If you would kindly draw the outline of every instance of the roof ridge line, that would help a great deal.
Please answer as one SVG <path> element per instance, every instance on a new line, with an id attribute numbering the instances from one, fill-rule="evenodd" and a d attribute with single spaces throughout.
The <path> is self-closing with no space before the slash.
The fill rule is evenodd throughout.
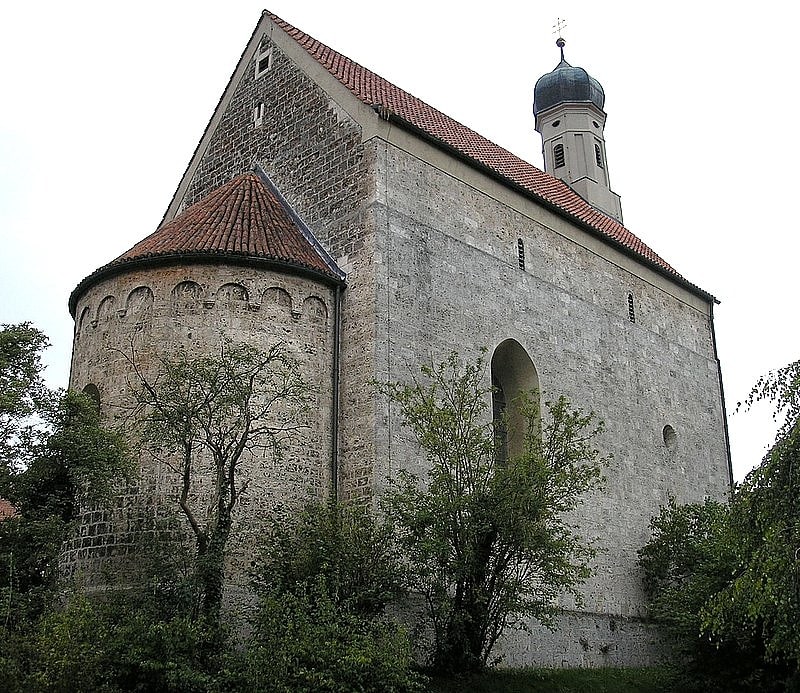
<path id="1" fill-rule="evenodd" d="M 410 127 L 418 136 L 422 134 L 462 157 L 469 165 L 492 172 L 521 192 L 550 208 L 555 213 L 590 230 L 613 247 L 622 248 L 639 262 L 705 299 L 716 300 L 713 296 L 687 279 L 638 236 L 621 222 L 596 208 L 563 182 L 435 107 L 267 10 L 263 14 L 292 41 L 357 99 L 382 117 L 380 110 L 387 109 L 398 123 Z"/>

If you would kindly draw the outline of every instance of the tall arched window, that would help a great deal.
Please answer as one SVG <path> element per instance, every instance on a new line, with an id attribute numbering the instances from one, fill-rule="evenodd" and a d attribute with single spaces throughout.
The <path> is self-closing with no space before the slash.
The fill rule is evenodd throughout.
<path id="1" fill-rule="evenodd" d="M 515 339 L 507 339 L 499 344 L 492 355 L 491 364 L 491 378 L 494 389 L 493 396 L 493 417 L 498 435 L 503 437 L 500 443 L 501 457 L 518 455 L 523 452 L 528 422 L 520 408 L 520 396 L 526 392 L 532 392 L 534 397 L 538 398 L 539 380 L 536 368 L 524 348 Z M 534 425 L 540 427 L 539 421 L 534 421 Z"/>

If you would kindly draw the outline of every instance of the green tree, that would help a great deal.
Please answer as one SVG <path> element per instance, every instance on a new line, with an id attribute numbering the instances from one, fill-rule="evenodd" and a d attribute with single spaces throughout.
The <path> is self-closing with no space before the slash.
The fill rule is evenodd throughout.
<path id="1" fill-rule="evenodd" d="M 249 482 L 247 476 L 240 474 L 242 465 L 254 455 L 263 455 L 266 449 L 278 457 L 291 434 L 300 428 L 307 407 L 308 393 L 297 364 L 280 343 L 263 352 L 248 345 L 225 340 L 218 355 L 192 356 L 182 350 L 173 358 L 162 357 L 157 374 L 150 378 L 139 365 L 134 355 L 126 355 L 137 380 L 133 389 L 136 406 L 131 416 L 145 451 L 165 464 L 179 478 L 180 490 L 178 505 L 194 536 L 196 545 L 196 577 L 200 595 L 200 609 L 205 616 L 215 618 L 219 609 L 223 592 L 225 551 L 231 533 L 235 509 Z"/>
<path id="2" fill-rule="evenodd" d="M 646 577 L 651 614 L 675 637 L 679 650 L 687 657 L 685 686 L 695 691 L 713 687 L 730 691 L 779 691 L 800 689 L 800 569 L 800 370 L 800 361 L 760 378 L 745 403 L 746 408 L 761 400 L 771 400 L 779 426 L 776 442 L 763 460 L 733 492 L 728 505 L 709 501 L 701 505 L 676 506 L 673 502 L 652 522 L 653 536 L 639 554 Z"/>
<path id="3" fill-rule="evenodd" d="M 403 578 L 399 556 L 390 527 L 359 506 L 347 506 L 334 502 L 310 504 L 303 512 L 273 527 L 253 575 L 260 601 L 243 661 L 239 690 L 368 692 L 404 692 L 421 691 L 422 678 L 412 670 L 412 649 L 408 631 L 385 615 L 385 608 L 401 595 Z"/>
<path id="4" fill-rule="evenodd" d="M 84 508 L 101 503 L 111 495 L 117 484 L 126 480 L 130 468 L 124 440 L 118 433 L 103 426 L 94 403 L 82 394 L 48 389 L 42 381 L 41 352 L 47 344 L 45 336 L 28 324 L 4 325 L 0 331 L 0 429 L 1 495 L 11 502 L 17 513 L 0 522 L 0 622 L 3 636 L 0 640 L 0 675 L 10 689 L 26 669 L 26 657 L 31 652 L 25 645 L 28 633 L 51 605 L 58 583 L 58 556 L 62 544 L 72 530 L 79 512 Z"/>
<path id="5" fill-rule="evenodd" d="M 728 583 L 710 598 L 703 614 L 705 627 L 719 637 L 731 640 L 754 634 L 759 638 L 766 662 L 785 668 L 790 672 L 795 685 L 800 688 L 800 536 L 800 360 L 761 378 L 751 392 L 746 405 L 766 399 L 773 403 L 775 417 L 780 423 L 775 443 L 758 467 L 752 471 L 734 493 L 730 516 L 731 534 L 736 537 L 735 568 Z"/>
<path id="6" fill-rule="evenodd" d="M 564 397 L 547 404 L 543 422 L 538 405 L 538 393 L 530 393 L 518 402 L 526 428 L 522 454 L 506 459 L 502 438 L 507 421 L 494 426 L 488 414 L 491 390 L 486 384 L 484 361 L 462 365 L 454 353 L 442 365 L 422 367 L 423 381 L 390 384 L 385 388 L 415 437 L 430 469 L 424 481 L 408 471 L 400 473 L 394 491 L 386 498 L 386 508 L 397 527 L 410 570 L 412 588 L 423 594 L 433 631 L 432 665 L 437 669 L 463 672 L 485 667 L 498 638 L 507 627 L 525 627 L 525 620 L 532 617 L 549 626 L 553 624 L 556 598 L 567 591 L 580 600 L 577 587 L 588 575 L 593 549 L 579 538 L 566 518 L 588 490 L 599 487 L 606 460 L 593 445 L 603 426 L 593 415 L 574 410 Z M 416 466 L 417 460 L 410 459 L 406 467 Z"/>
<path id="7" fill-rule="evenodd" d="M 31 456 L 30 443 L 40 443 L 39 429 L 35 419 L 39 411 L 50 406 L 51 395 L 42 379 L 41 351 L 49 345 L 46 336 L 27 322 L 16 325 L 3 324 L 0 328 L 0 460 L 3 486 L 0 493 L 6 494 L 13 473 L 23 470 Z"/>
<path id="8" fill-rule="evenodd" d="M 276 523 L 268 534 L 254 574 L 255 583 L 260 593 L 282 593 L 299 591 L 307 596 L 309 584 L 324 585 L 330 602 L 343 610 L 364 617 L 381 615 L 387 605 L 397 601 L 404 593 L 404 576 L 399 548 L 393 538 L 393 529 L 389 524 L 379 522 L 365 507 L 345 505 L 335 501 L 312 503 L 299 513 L 281 523 Z"/>
<path id="9" fill-rule="evenodd" d="M 662 626 L 669 637 L 677 658 L 676 673 L 683 689 L 694 691 L 723 689 L 732 693 L 736 691 L 764 690 L 764 680 L 770 676 L 763 667 L 763 649 L 756 634 L 743 632 L 736 638 L 721 637 L 708 628 L 705 622 L 705 612 L 711 596 L 719 593 L 729 582 L 737 564 L 736 545 L 739 540 L 732 531 L 729 504 L 708 499 L 702 504 L 679 505 L 672 499 L 651 521 L 652 538 L 638 554 L 643 568 L 650 616 Z"/>

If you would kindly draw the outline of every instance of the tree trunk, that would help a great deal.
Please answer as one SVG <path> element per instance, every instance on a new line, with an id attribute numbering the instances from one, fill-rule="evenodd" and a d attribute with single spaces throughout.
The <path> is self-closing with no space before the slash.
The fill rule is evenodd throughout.
<path id="1" fill-rule="evenodd" d="M 220 520 L 212 527 L 206 538 L 202 541 L 198 539 L 197 564 L 197 575 L 198 585 L 201 591 L 201 614 L 215 622 L 218 618 L 222 600 L 224 583 L 224 569 L 225 551 L 231 528 L 231 519 L 229 517 Z"/>

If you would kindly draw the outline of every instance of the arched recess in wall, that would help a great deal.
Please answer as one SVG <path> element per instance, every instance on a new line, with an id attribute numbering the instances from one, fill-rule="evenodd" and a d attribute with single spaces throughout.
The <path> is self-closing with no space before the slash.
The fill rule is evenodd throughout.
<path id="1" fill-rule="evenodd" d="M 262 299 L 262 306 L 266 307 L 279 306 L 283 307 L 290 311 L 292 306 L 292 300 L 290 294 L 280 287 L 270 287 L 263 292 Z"/>
<path id="2" fill-rule="evenodd" d="M 100 394 L 98 389 L 95 385 L 90 383 L 83 388 L 82 392 L 94 403 L 96 411 L 99 415 L 101 405 Z"/>
<path id="3" fill-rule="evenodd" d="M 97 310 L 96 319 L 99 322 L 109 319 L 113 314 L 115 303 L 115 297 L 110 295 L 104 297 L 100 303 Z"/>
<path id="4" fill-rule="evenodd" d="M 152 310 L 154 299 L 152 290 L 146 286 L 139 286 L 130 292 L 127 298 L 126 305 L 126 316 L 134 317 L 138 320 L 148 317 Z"/>
<path id="5" fill-rule="evenodd" d="M 316 296 L 309 296 L 304 300 L 302 314 L 311 322 L 320 326 L 324 326 L 327 320 L 327 308 L 323 300 Z"/>
<path id="6" fill-rule="evenodd" d="M 172 305 L 175 312 L 196 310 L 198 308 L 202 294 L 202 289 L 200 285 L 193 281 L 187 280 L 179 283 L 174 287 L 171 293 Z"/>
<path id="7" fill-rule="evenodd" d="M 87 306 L 82 310 L 77 323 L 76 336 L 79 337 L 86 330 L 89 323 L 90 308 Z"/>
<path id="8" fill-rule="evenodd" d="M 220 287 L 216 295 L 217 301 L 232 307 L 247 305 L 248 300 L 248 293 L 245 287 L 237 283 L 227 283 Z"/>
<path id="9" fill-rule="evenodd" d="M 532 392 L 538 403 L 539 391 L 539 378 L 535 366 L 524 348 L 515 339 L 506 339 L 497 346 L 491 358 L 491 378 L 494 391 L 492 400 L 493 410 L 493 419 L 498 427 L 498 435 L 501 436 L 502 454 L 505 458 L 523 453 L 527 422 L 520 408 L 520 396 L 526 392 Z M 499 425 L 505 413 L 507 428 Z M 533 424 L 540 429 L 540 421 L 536 420 Z"/>

